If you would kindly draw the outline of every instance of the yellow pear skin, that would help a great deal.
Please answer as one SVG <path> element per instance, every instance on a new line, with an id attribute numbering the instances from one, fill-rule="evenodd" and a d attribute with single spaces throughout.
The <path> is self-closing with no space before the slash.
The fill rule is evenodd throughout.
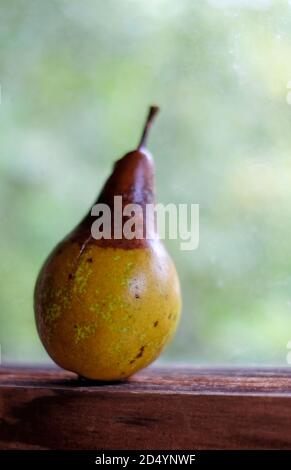
<path id="1" fill-rule="evenodd" d="M 91 234 L 91 226 L 94 220 L 89 213 L 73 231 L 55 249 L 45 263 L 38 277 L 35 290 L 35 312 L 37 328 L 43 344 L 51 358 L 60 366 L 88 379 L 103 381 L 116 381 L 124 379 L 154 361 L 174 334 L 180 317 L 181 307 L 181 297 L 178 277 L 173 263 L 162 243 L 158 238 L 137 240 L 95 240 Z M 116 163 L 114 170 L 104 187 L 97 201 L 112 205 L 115 194 L 123 196 L 125 203 L 132 202 L 139 203 L 143 206 L 154 201 L 152 156 L 144 149 L 146 135 L 157 108 L 151 108 L 140 145 L 138 149 L 126 155 Z"/>

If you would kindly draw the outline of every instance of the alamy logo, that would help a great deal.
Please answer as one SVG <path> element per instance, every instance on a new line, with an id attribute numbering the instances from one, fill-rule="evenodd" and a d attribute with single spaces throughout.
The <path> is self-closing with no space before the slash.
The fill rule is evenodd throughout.
<path id="1" fill-rule="evenodd" d="M 138 204 L 128 204 L 123 206 L 122 201 L 122 196 L 115 196 L 114 201 L 113 214 L 110 205 L 98 203 L 94 205 L 91 211 L 91 215 L 97 217 L 91 227 L 91 234 L 93 238 L 97 240 L 104 239 L 120 239 L 124 238 L 128 240 L 139 239 L 145 238 L 149 240 L 157 238 L 164 239 L 180 239 L 180 249 L 184 251 L 188 251 L 197 249 L 199 242 L 199 204 L 170 204 L 166 205 L 160 204 L 146 204 L 145 207 Z"/>

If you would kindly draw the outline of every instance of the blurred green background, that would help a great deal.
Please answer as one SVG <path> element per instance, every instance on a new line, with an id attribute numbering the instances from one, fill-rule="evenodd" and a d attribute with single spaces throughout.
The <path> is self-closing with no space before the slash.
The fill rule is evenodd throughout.
<path id="1" fill-rule="evenodd" d="M 184 305 L 183 319 L 174 341 L 164 354 L 162 359 L 201 364 L 286 364 L 287 344 L 291 337 L 291 139 L 291 100 L 291 1 L 214 0 L 210 1 L 176 0 L 94 0 L 0 0 L 0 72 L 1 94 L 0 119 L 0 204 L 1 226 L 0 251 L 0 339 L 3 361 L 36 362 L 49 360 L 40 343 L 35 329 L 32 304 L 33 287 L 40 266 L 51 249 L 86 213 L 111 169 L 113 161 L 136 145 L 149 103 L 158 103 L 162 109 L 151 135 L 150 146 L 156 160 L 158 200 L 164 203 L 200 203 L 200 245 L 196 252 L 180 252 L 179 241 L 166 241 L 178 268 L 182 285 Z"/>

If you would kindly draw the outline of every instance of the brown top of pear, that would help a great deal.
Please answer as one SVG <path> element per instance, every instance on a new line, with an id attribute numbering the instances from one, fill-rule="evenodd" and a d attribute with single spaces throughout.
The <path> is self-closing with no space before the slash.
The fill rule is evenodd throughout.
<path id="1" fill-rule="evenodd" d="M 112 209 L 112 220 L 111 225 L 113 234 L 113 218 L 114 196 L 122 196 L 122 206 L 129 204 L 137 204 L 141 206 L 144 216 L 144 237 L 146 232 L 145 219 L 145 210 L 146 204 L 155 204 L 154 173 L 154 164 L 151 154 L 147 151 L 146 146 L 148 134 L 154 119 L 159 109 L 157 106 L 151 106 L 149 111 L 140 141 L 136 150 L 134 150 L 126 154 L 114 164 L 113 171 L 105 183 L 96 203 L 101 203 L 106 204 Z M 122 239 L 115 239 L 112 234 L 111 239 L 107 239 L 95 240 L 91 235 L 91 226 L 96 218 L 91 216 L 91 211 L 75 229 L 69 237 L 83 244 L 85 240 L 89 239 L 90 243 L 95 243 L 104 247 L 108 246 L 129 249 L 134 248 L 145 247 L 149 241 L 144 238 L 128 240 L 123 237 Z M 123 216 L 123 223 L 128 219 Z"/>

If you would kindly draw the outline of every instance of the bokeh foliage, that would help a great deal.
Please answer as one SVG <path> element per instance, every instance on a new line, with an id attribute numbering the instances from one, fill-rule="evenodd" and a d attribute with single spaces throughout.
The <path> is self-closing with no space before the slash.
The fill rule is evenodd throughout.
<path id="1" fill-rule="evenodd" d="M 221 363 L 286 364 L 287 344 L 291 336 L 291 109 L 286 100 L 288 82 L 291 78 L 291 6 L 289 1 L 205 0 L 108 0 L 104 3 L 93 0 L 0 0 L 0 77 L 2 96 L 0 111 L 0 201 L 1 227 L 0 250 L 0 337 L 3 361 L 47 361 L 47 357 L 40 344 L 35 330 L 32 303 L 34 281 L 41 264 L 51 249 L 81 218 L 94 200 L 115 159 L 136 145 L 148 104 L 156 102 L 163 108 L 151 135 L 150 146 L 156 160 L 158 197 L 160 202 L 200 203 L 200 245 L 198 251 L 180 252 L 178 240 L 166 242 L 180 273 L 184 303 L 184 315 L 178 334 L 163 358 L 212 365 Z"/>

